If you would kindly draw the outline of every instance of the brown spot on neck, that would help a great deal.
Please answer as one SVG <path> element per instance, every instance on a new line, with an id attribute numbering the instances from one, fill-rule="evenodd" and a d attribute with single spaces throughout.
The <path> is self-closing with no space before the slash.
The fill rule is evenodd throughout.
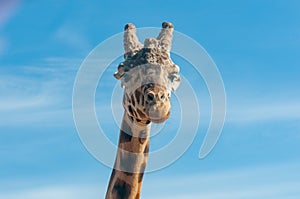
<path id="1" fill-rule="evenodd" d="M 146 166 L 146 162 L 144 162 L 141 166 L 139 175 L 138 182 L 141 183 L 143 178 L 144 173 Z"/>
<path id="2" fill-rule="evenodd" d="M 142 144 L 144 144 L 147 139 L 146 137 L 139 137 L 139 142 Z"/>
<path id="3" fill-rule="evenodd" d="M 125 121 L 123 121 L 122 128 L 120 131 L 119 143 L 121 143 L 130 142 L 132 139 L 132 135 L 131 128 L 127 122 Z"/>
<path id="4" fill-rule="evenodd" d="M 132 139 L 132 135 L 130 135 L 122 130 L 120 131 L 120 135 L 119 142 L 121 143 L 130 142 Z"/>
<path id="5" fill-rule="evenodd" d="M 145 154 L 147 154 L 148 156 L 149 150 L 149 143 L 145 146 L 144 153 Z"/>
<path id="6" fill-rule="evenodd" d="M 124 181 L 120 179 L 117 179 L 117 180 L 113 188 L 112 193 L 112 194 L 114 198 L 123 199 L 128 199 L 129 195 L 130 197 L 131 190 L 131 186 Z"/>
<path id="7" fill-rule="evenodd" d="M 134 198 L 136 199 L 140 199 L 140 193 L 137 193 L 136 197 Z"/>

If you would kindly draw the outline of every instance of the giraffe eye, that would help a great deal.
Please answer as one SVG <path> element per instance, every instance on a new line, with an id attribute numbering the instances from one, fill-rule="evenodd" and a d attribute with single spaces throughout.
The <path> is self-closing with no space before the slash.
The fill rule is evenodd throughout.
<path id="1" fill-rule="evenodd" d="M 149 88 L 153 88 L 153 84 L 151 83 L 149 83 L 148 86 Z"/>

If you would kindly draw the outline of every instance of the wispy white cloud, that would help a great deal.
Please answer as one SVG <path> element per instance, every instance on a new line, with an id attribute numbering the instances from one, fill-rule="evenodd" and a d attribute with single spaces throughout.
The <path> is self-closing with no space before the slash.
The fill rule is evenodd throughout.
<path id="1" fill-rule="evenodd" d="M 289 184 L 283 183 L 284 184 L 273 185 L 267 186 L 257 187 L 250 189 L 241 189 L 237 188 L 236 190 L 212 191 L 203 191 L 203 193 L 191 194 L 179 194 L 168 196 L 159 197 L 161 196 L 155 196 L 155 198 L 160 199 L 180 199 L 184 198 L 193 199 L 197 199 L 201 198 L 206 199 L 229 199 L 227 198 L 234 199 L 260 199 L 264 198 L 281 199 L 283 198 L 288 199 L 298 199 L 299 197 L 300 192 L 298 190 L 300 183 L 293 183 Z M 145 197 L 146 199 L 149 198 L 153 198 L 151 197 Z"/>
<path id="2" fill-rule="evenodd" d="M 0 111 L 12 111 L 29 108 L 36 108 L 47 105 L 49 102 L 49 101 L 46 96 L 40 96 L 36 95 L 38 96 L 33 96 L 26 98 L 19 99 L 19 100 L 14 98 L 10 99 L 4 99 L 6 100 L 1 99 L 0 102 Z"/>
<path id="3" fill-rule="evenodd" d="M 78 58 L 74 58 L 54 57 L 49 57 L 51 58 L 47 58 L 40 60 L 39 66 L 33 66 L 35 65 L 28 66 L 24 66 L 23 68 L 26 72 L 34 74 L 42 74 L 53 75 L 53 74 L 57 76 L 66 75 L 66 72 L 70 73 L 70 72 L 74 73 L 78 69 L 81 64 L 83 60 L 83 59 Z"/>
<path id="4" fill-rule="evenodd" d="M 2 37 L 0 37 L 0 55 L 3 54 L 7 45 L 7 41 Z"/>
<path id="5" fill-rule="evenodd" d="M 76 74 L 83 60 L 76 58 L 51 57 L 40 61 L 36 65 L 16 67 L 16 70 L 10 70 L 14 67 L 5 67 L 1 69 L 0 74 L 0 116 L 4 118 L 0 121 L 0 125 L 12 125 L 25 124 L 30 125 L 40 123 L 42 119 L 49 121 L 50 120 L 61 120 L 65 117 L 69 118 L 72 114 L 71 105 L 72 107 L 72 92 Z M 103 61 L 101 58 L 96 60 L 91 60 L 90 63 L 99 66 Z M 60 122 L 56 122 L 55 124 L 62 123 Z M 114 80 L 112 76 L 110 80 Z M 102 87 L 105 84 L 101 83 Z M 95 71 L 88 71 L 92 73 Z M 106 104 L 102 106 L 110 105 Z"/>
<path id="6" fill-rule="evenodd" d="M 39 108 L 51 105 L 58 103 L 62 100 L 62 95 L 64 95 L 59 93 L 63 90 L 62 86 L 65 84 L 64 79 L 60 80 L 50 79 L 46 80 L 39 78 L 34 78 L 16 75 L 1 75 L 0 80 L 0 111 L 9 110 L 14 111 L 24 109 L 32 109 Z"/>
<path id="7" fill-rule="evenodd" d="M 21 3 L 21 0 L 11 0 L 9 1 L 0 1 L 0 28 L 2 28 L 9 19 L 15 12 L 17 8 Z M 0 55 L 2 55 L 7 47 L 9 42 L 7 40 L 4 36 L 0 35 Z"/>
<path id="8" fill-rule="evenodd" d="M 17 71 L 13 70 L 6 70 L 2 68 L 2 71 L 0 77 L 0 113 L 2 120 L 0 121 L 0 125 L 15 125 L 28 123 L 28 125 L 39 122 L 46 117 L 52 117 L 52 119 L 57 119 L 69 112 L 71 113 L 72 88 L 78 66 L 73 66 L 74 63 L 78 63 L 78 60 L 65 59 L 60 59 L 60 64 L 56 58 L 56 61 L 48 60 L 41 63 L 40 66 L 31 66 L 17 67 Z M 58 113 L 58 117 L 54 115 Z"/>
<path id="9" fill-rule="evenodd" d="M 75 29 L 72 27 L 65 24 L 59 28 L 54 35 L 54 38 L 69 46 L 77 48 L 86 50 L 91 49 L 91 47 L 90 43 L 86 37 L 76 29 Z"/>
<path id="10" fill-rule="evenodd" d="M 264 198 L 281 199 L 294 199 L 299 198 L 300 194 L 299 185 L 300 187 L 299 174 L 298 169 L 300 165 L 296 162 L 279 165 L 268 165 L 260 167 L 251 167 L 242 169 L 230 170 L 219 172 L 214 172 L 191 174 L 184 176 L 176 174 L 172 176 L 155 175 L 147 174 L 144 180 L 142 194 L 142 198 L 148 199 L 152 198 L 163 199 L 180 199 L 184 198 L 195 199 L 201 198 L 208 199 L 226 199 L 230 198 L 235 199 L 260 199 Z M 0 199 L 17 199 L 21 198 L 28 199 L 36 199 L 40 198 L 51 199 L 71 199 L 94 198 L 104 198 L 107 184 L 96 183 L 95 181 L 89 183 L 85 181 L 81 183 L 70 183 L 50 184 L 42 186 L 35 186 L 20 190 L 11 190 L 0 193 Z"/>
<path id="11" fill-rule="evenodd" d="M 274 199 L 289 198 L 296 198 L 300 196 L 300 192 L 298 188 L 300 184 L 298 171 L 299 163 L 289 163 L 291 164 L 279 165 L 271 165 L 260 167 L 248 168 L 211 173 L 206 173 L 184 176 L 179 176 L 175 174 L 174 177 L 169 177 L 160 179 L 154 178 L 145 181 L 143 191 L 143 198 L 176 198 L 189 198 L 194 199 L 198 198 L 213 199 L 225 199 L 232 198 L 236 199 L 243 198 L 251 199 L 270 198 Z"/>
<path id="12" fill-rule="evenodd" d="M 299 101 L 291 101 L 289 100 L 274 102 L 274 100 L 270 99 L 270 103 L 262 103 L 258 102 L 251 104 L 240 104 L 234 105 L 228 108 L 227 115 L 227 121 L 234 123 L 247 123 L 263 121 L 296 120 L 300 120 L 300 105 Z"/>
<path id="13" fill-rule="evenodd" d="M 51 185 L 43 187 L 37 187 L 26 190 L 15 191 L 8 193 L 1 193 L 0 195 L 0 199 L 42 199 L 40 198 L 47 199 L 70 199 L 97 198 L 101 198 L 103 197 L 99 191 L 101 186 L 99 184 L 98 186 L 93 184 L 94 185 Z"/>
<path id="14" fill-rule="evenodd" d="M 21 1 L 22 0 L 12 0 L 8 1 L 0 1 L 0 27 L 4 25 L 5 22 L 7 22 L 7 20 L 11 17 L 18 6 L 20 5 Z"/>

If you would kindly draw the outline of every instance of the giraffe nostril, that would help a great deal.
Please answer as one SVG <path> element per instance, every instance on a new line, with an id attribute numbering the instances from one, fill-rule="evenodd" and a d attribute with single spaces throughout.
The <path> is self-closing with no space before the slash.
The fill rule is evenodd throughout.
<path id="1" fill-rule="evenodd" d="M 152 103 L 154 102 L 154 94 L 150 93 L 147 94 L 147 100 L 146 98 L 147 103 L 151 104 Z"/>
<path id="2" fill-rule="evenodd" d="M 166 97 L 164 93 L 160 96 L 161 101 L 162 99 L 163 101 Z"/>

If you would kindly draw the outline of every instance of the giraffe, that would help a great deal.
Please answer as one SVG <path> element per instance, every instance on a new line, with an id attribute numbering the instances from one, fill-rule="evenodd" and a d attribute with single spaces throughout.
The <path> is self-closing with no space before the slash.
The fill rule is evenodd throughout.
<path id="1" fill-rule="evenodd" d="M 144 41 L 144 44 L 140 43 L 136 34 L 136 27 L 132 24 L 126 24 L 124 30 L 124 55 L 125 61 L 121 62 L 118 67 L 118 71 L 114 75 L 115 78 L 121 81 L 121 85 L 124 89 L 123 102 L 124 112 L 118 144 L 118 148 L 114 166 L 109 182 L 106 194 L 106 199 L 139 199 L 143 177 L 148 157 L 149 149 L 151 122 L 157 123 L 161 123 L 169 119 L 171 106 L 170 102 L 171 92 L 176 90 L 180 83 L 179 68 L 170 58 L 170 52 L 172 39 L 172 35 L 174 28 L 172 24 L 168 22 L 163 22 L 161 30 L 157 38 L 149 38 Z"/>

